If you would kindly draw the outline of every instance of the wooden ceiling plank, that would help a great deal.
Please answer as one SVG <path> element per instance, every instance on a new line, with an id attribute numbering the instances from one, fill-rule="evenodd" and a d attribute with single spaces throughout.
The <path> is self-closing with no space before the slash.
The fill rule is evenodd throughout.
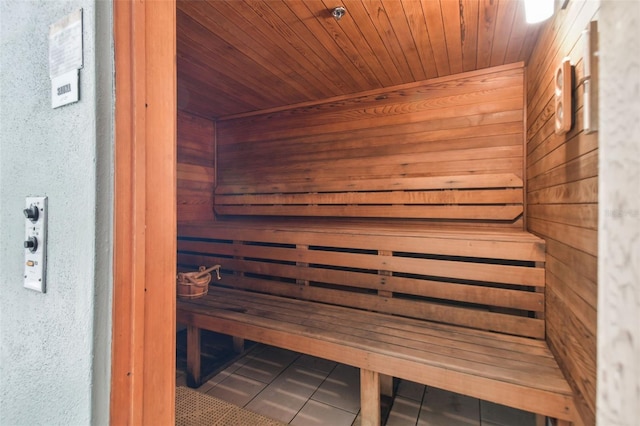
<path id="1" fill-rule="evenodd" d="M 304 56 L 290 50 L 288 41 L 278 32 L 273 31 L 273 18 L 264 13 L 262 1 L 222 1 L 210 0 L 209 4 L 218 9 L 225 17 L 233 21 L 237 25 L 238 30 L 249 36 L 252 44 L 261 47 L 270 57 L 270 61 L 284 64 L 288 67 L 286 71 L 288 78 L 298 78 L 305 82 L 317 95 L 325 97 L 335 95 L 337 89 L 332 82 L 318 76 L 318 69 Z"/>
<path id="2" fill-rule="evenodd" d="M 440 0 L 434 0 L 432 1 L 422 1 L 421 3 L 434 56 L 437 72 L 439 77 L 446 76 L 451 74 L 447 47 L 444 29 L 444 24 L 440 7 Z"/>
<path id="3" fill-rule="evenodd" d="M 334 80 L 341 89 L 341 93 L 354 93 L 364 90 L 365 86 L 362 82 L 360 73 L 338 48 L 323 28 L 318 27 L 318 21 L 312 16 L 307 8 L 298 1 L 277 0 L 266 3 L 275 14 L 284 18 L 293 33 L 297 35 L 306 48 L 316 56 L 318 61 L 325 63 L 325 74 L 329 72 Z"/>
<path id="4" fill-rule="evenodd" d="M 518 0 L 517 7 L 513 22 L 513 29 L 508 43 L 504 61 L 507 63 L 511 61 L 515 62 L 520 55 L 520 51 L 523 43 L 527 25 L 524 12 L 524 2 Z"/>
<path id="5" fill-rule="evenodd" d="M 260 93 L 249 88 L 238 81 L 222 73 L 203 64 L 199 59 L 181 54 L 177 56 L 177 65 L 179 76 L 187 76 L 203 85 L 203 89 L 208 86 L 217 89 L 209 95 L 203 90 L 200 95 L 208 95 L 211 102 L 214 103 L 218 102 L 216 92 L 223 93 L 226 97 L 237 100 L 234 102 L 238 105 L 244 104 L 246 108 L 254 108 L 262 106 L 268 107 L 272 104 L 272 100 Z M 178 45 L 185 43 L 181 41 Z"/>
<path id="6" fill-rule="evenodd" d="M 182 78 L 179 76 L 177 80 L 177 101 L 179 110 L 188 112 L 194 115 L 210 119 L 214 118 L 220 113 L 224 113 L 229 110 L 235 110 L 241 107 L 237 105 L 230 99 L 223 95 L 220 101 L 220 105 L 212 104 L 207 98 L 202 95 L 202 86 L 196 82 L 192 82 L 188 79 Z"/>
<path id="7" fill-rule="evenodd" d="M 462 46 L 463 70 L 466 71 L 477 69 L 477 60 L 479 53 L 478 37 L 479 29 L 478 21 L 479 19 L 479 0 L 460 0 L 460 34 Z"/>
<path id="8" fill-rule="evenodd" d="M 477 55 L 476 65 L 478 69 L 486 68 L 490 66 L 491 60 L 491 55 L 493 48 L 493 44 L 496 39 L 495 35 L 498 16 L 498 8 L 500 3 L 496 0 L 482 0 L 479 6 Z"/>
<path id="9" fill-rule="evenodd" d="M 496 15 L 496 23 L 494 33 L 489 66 L 496 66 L 504 63 L 508 43 L 511 37 L 512 31 L 519 31 L 519 26 L 514 24 L 518 2 L 514 0 L 502 0 L 498 3 Z"/>
<path id="10" fill-rule="evenodd" d="M 349 81 L 354 90 L 352 93 L 368 90 L 369 86 L 366 80 L 362 78 L 362 72 L 353 62 L 346 51 L 340 47 L 322 24 L 305 4 L 306 0 L 281 0 L 281 2 L 287 6 L 293 14 L 297 16 L 301 24 L 306 28 L 308 33 L 313 34 L 314 38 L 313 42 L 321 46 L 333 59 L 336 63 L 340 64 L 344 73 L 340 73 Z"/>
<path id="11" fill-rule="evenodd" d="M 290 9 L 286 7 L 278 9 L 278 5 L 283 6 L 278 1 L 253 1 L 244 3 L 269 26 L 262 33 L 267 34 L 273 34 L 272 43 L 279 45 L 301 64 L 305 69 L 312 73 L 321 82 L 327 85 L 334 95 L 353 90 L 346 86 L 339 73 L 334 71 L 338 65 L 328 58 L 324 59 L 316 54 L 316 49 L 310 48 L 307 42 L 291 27 L 298 22 L 297 17 L 289 15 Z M 310 35 L 314 39 L 313 34 L 306 34 L 308 39 Z"/>
<path id="12" fill-rule="evenodd" d="M 273 53 L 267 51 L 265 46 L 262 42 L 247 34 L 243 27 L 250 27 L 242 17 L 238 17 L 235 12 L 224 9 L 227 2 L 181 1 L 177 5 L 206 28 L 226 41 L 237 50 L 251 58 L 256 63 L 250 72 L 261 73 L 263 68 L 276 75 L 282 80 L 288 82 L 291 87 L 289 93 L 300 93 L 304 99 L 316 99 L 323 96 L 322 92 L 317 90 L 301 76 L 294 72 L 283 62 L 274 60 Z M 213 7 L 221 7 L 222 11 Z M 238 21 L 242 27 L 237 27 Z"/>
<path id="13" fill-rule="evenodd" d="M 361 0 L 361 4 L 364 8 L 370 20 L 375 28 L 379 38 L 390 56 L 392 61 L 402 78 L 402 83 L 417 81 L 413 76 L 406 57 L 407 52 L 405 50 L 408 46 L 401 46 L 393 29 L 389 13 L 403 13 L 401 6 L 396 0 L 396 6 L 387 12 L 380 0 Z"/>
<path id="14" fill-rule="evenodd" d="M 187 53 L 191 56 L 199 58 L 206 66 L 219 71 L 241 82 L 244 86 L 262 92 L 271 99 L 271 104 L 281 105 L 291 101 L 291 95 L 285 94 L 289 87 L 287 82 L 267 70 L 260 73 L 259 78 L 255 72 L 245 72 L 249 69 L 254 69 L 255 63 L 252 59 L 237 50 L 234 55 L 228 53 L 234 51 L 234 47 L 211 32 L 206 28 L 179 9 L 177 15 L 177 36 L 178 43 L 182 43 L 178 49 L 178 53 Z M 221 62 L 220 58 L 225 58 L 224 63 Z M 298 99 L 304 100 L 304 96 Z"/>
<path id="15" fill-rule="evenodd" d="M 463 59 L 462 50 L 461 27 L 460 5 L 458 0 L 440 0 L 442 18 L 444 25 L 444 31 L 449 61 L 449 65 L 451 74 L 457 74 L 463 72 Z"/>
<path id="16" fill-rule="evenodd" d="M 430 79 L 438 76 L 434 54 L 430 39 L 424 14 L 420 2 L 410 0 L 408 1 L 403 1 L 402 4 L 411 34 L 416 47 L 418 56 L 422 66 L 425 75 L 425 79 Z"/>
<path id="17" fill-rule="evenodd" d="M 352 17 L 362 36 L 363 40 L 367 42 L 370 48 L 374 53 L 372 60 L 376 61 L 375 65 L 379 74 L 386 74 L 391 85 L 402 84 L 406 82 L 393 60 L 393 56 L 382 42 L 382 39 L 373 21 L 370 19 L 368 11 L 360 0 L 348 2 L 348 9 L 347 13 Z"/>
<path id="18" fill-rule="evenodd" d="M 397 39 L 409 66 L 415 82 L 419 81 L 427 78 L 418 49 L 414 39 L 409 19 L 404 6 L 404 2 L 400 2 L 387 0 L 380 0 L 388 16 Z M 422 28 L 425 29 L 424 22 L 422 22 Z"/>
<path id="19" fill-rule="evenodd" d="M 368 83 L 369 87 L 381 88 L 393 84 L 385 70 L 380 68 L 375 54 L 371 49 L 351 17 L 348 16 L 337 22 L 328 12 L 336 6 L 332 3 L 329 3 L 323 0 L 309 0 L 304 2 L 305 4 L 325 29 L 331 36 L 336 44 L 347 53 L 349 58 L 360 71 L 363 77 Z"/>

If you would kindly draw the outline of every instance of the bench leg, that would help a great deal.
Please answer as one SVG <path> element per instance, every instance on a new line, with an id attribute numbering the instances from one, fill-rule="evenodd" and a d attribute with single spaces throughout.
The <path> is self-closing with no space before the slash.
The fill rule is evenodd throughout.
<path id="1" fill-rule="evenodd" d="M 380 374 L 380 392 L 382 396 L 386 396 L 392 398 L 394 397 L 393 380 L 393 376 L 386 375 L 382 374 Z"/>
<path id="2" fill-rule="evenodd" d="M 197 327 L 188 324 L 187 329 L 187 385 L 191 388 L 198 388 L 201 384 L 201 330 Z"/>
<path id="3" fill-rule="evenodd" d="M 361 389 L 361 426 L 380 426 L 381 421 L 380 408 L 380 377 L 378 373 L 370 370 L 360 369 Z"/>
<path id="4" fill-rule="evenodd" d="M 233 347 L 235 352 L 238 353 L 243 353 L 244 351 L 244 346 L 245 340 L 242 338 L 234 336 L 232 336 L 233 342 Z"/>

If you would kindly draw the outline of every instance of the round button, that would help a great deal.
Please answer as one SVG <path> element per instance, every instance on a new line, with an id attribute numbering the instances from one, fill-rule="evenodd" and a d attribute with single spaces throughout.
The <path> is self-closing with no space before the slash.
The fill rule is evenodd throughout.
<path id="1" fill-rule="evenodd" d="M 25 241 L 24 242 L 24 247 L 25 249 L 29 249 L 31 252 L 35 252 L 37 250 L 38 246 L 37 238 L 35 237 L 29 237 L 29 239 Z"/>

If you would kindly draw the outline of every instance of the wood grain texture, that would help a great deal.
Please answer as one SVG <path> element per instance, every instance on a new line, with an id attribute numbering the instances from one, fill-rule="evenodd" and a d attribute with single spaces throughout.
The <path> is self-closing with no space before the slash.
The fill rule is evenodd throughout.
<path id="1" fill-rule="evenodd" d="M 215 186 L 215 125 L 212 121 L 188 114 L 180 111 L 177 118 L 177 212 L 178 222 L 210 220 L 215 220 L 213 209 L 213 194 Z"/>
<path id="2" fill-rule="evenodd" d="M 181 226 L 179 244 L 179 264 L 183 267 L 214 264 L 223 264 L 223 284 L 235 288 L 401 315 L 538 338 L 544 337 L 544 321 L 531 317 L 543 312 L 544 294 L 533 289 L 544 285 L 543 263 L 526 261 L 541 242 L 525 232 L 512 233 L 511 237 L 521 246 L 519 262 L 502 258 L 495 253 L 485 253 L 479 245 L 469 257 L 444 257 L 444 253 L 451 253 L 449 245 L 463 243 L 468 247 L 473 236 L 463 231 L 447 234 L 429 232 L 400 234 L 370 229 L 366 226 L 332 227 L 284 226 L 263 222 L 221 222 L 213 224 L 197 224 Z M 502 234 L 486 232 L 481 238 L 497 246 L 501 245 Z M 410 245 L 415 248 L 404 251 L 392 249 Z M 349 234 L 360 237 L 351 241 L 345 237 Z"/>
<path id="3" fill-rule="evenodd" d="M 348 12 L 340 22 L 331 17 L 331 10 L 337 5 L 327 0 L 289 0 L 201 1 L 179 0 L 177 7 L 177 36 L 178 100 L 180 109 L 196 115 L 213 119 L 229 115 L 383 88 L 495 66 L 529 60 L 540 26 L 524 25 L 524 10 L 517 0 L 480 1 L 476 0 L 347 0 L 343 3 Z"/>
<path id="4" fill-rule="evenodd" d="M 559 10 L 552 21 L 546 23 L 528 65 L 527 98 L 527 229 L 547 240 L 548 253 L 546 286 L 547 296 L 547 339 L 576 393 L 576 401 L 582 424 L 595 424 L 596 354 L 597 258 L 598 254 L 598 134 L 585 134 L 582 130 L 583 88 L 580 79 L 583 74 L 583 51 L 581 33 L 598 14 L 599 2 L 583 1 L 571 1 L 566 10 Z M 564 56 L 569 56 L 575 68 L 573 92 L 573 107 L 574 127 L 566 134 L 561 136 L 554 134 L 554 118 L 553 78 L 555 69 Z"/>
<path id="5" fill-rule="evenodd" d="M 223 215 L 391 217 L 399 218 L 484 221 L 495 226 L 521 226 L 522 203 L 511 182 L 523 176 L 523 68 L 520 64 L 500 67 L 340 98 L 224 119 L 217 122 L 218 163 L 218 180 L 216 212 Z M 465 189 L 463 181 L 474 191 L 440 191 L 444 189 Z M 507 182 L 500 182 L 498 176 L 513 176 Z"/>
<path id="6" fill-rule="evenodd" d="M 234 334 L 276 346 L 336 361 L 381 374 L 397 377 L 557 418 L 573 419 L 574 410 L 570 389 L 544 341 L 470 329 L 372 312 L 368 312 L 263 294 L 213 287 L 209 296 L 179 303 L 177 315 L 180 321 L 227 334 Z"/>
<path id="7" fill-rule="evenodd" d="M 110 422 L 114 424 L 175 424 L 175 356 L 176 194 L 176 137 L 175 2 L 140 1 L 135 3 L 117 2 L 114 6 L 116 121 L 115 159 L 114 276 Z"/>

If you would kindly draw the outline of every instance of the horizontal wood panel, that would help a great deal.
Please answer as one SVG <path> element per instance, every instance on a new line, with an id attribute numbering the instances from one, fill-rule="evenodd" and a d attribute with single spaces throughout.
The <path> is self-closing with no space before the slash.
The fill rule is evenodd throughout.
<path id="1" fill-rule="evenodd" d="M 425 205 L 434 204 L 468 204 L 472 205 L 487 204 L 522 204 L 522 189 L 500 189 L 498 190 L 474 190 L 402 191 L 346 192 L 336 193 L 266 194 L 217 195 L 216 202 L 220 205 L 230 205 L 309 204 L 331 205 L 340 204 L 356 204 L 363 205 L 372 204 L 376 205 L 393 204 Z"/>
<path id="2" fill-rule="evenodd" d="M 601 2 L 571 1 L 565 10 L 559 10 L 554 17 L 545 27 L 528 65 L 527 98 L 527 182 L 528 194 L 527 221 L 529 230 L 545 238 L 549 250 L 547 268 L 547 317 L 548 341 L 576 394 L 577 405 L 581 418 L 578 424 L 595 424 L 596 343 L 597 265 L 598 133 L 588 134 L 583 133 L 583 109 L 584 43 L 581 34 L 591 20 L 596 19 Z M 564 135 L 555 134 L 554 75 L 556 68 L 563 57 L 569 57 L 573 66 L 572 101 L 571 115 L 574 120 L 572 129 Z"/>
<path id="3" fill-rule="evenodd" d="M 180 251 L 236 256 L 294 262 L 301 262 L 320 265 L 337 266 L 349 268 L 377 270 L 417 274 L 425 276 L 441 277 L 519 285 L 540 286 L 544 285 L 544 269 L 538 268 L 487 264 L 447 260 L 417 259 L 406 256 L 380 256 L 376 254 L 361 254 L 338 251 L 329 251 L 329 248 L 319 249 L 291 249 L 268 246 L 264 247 L 240 244 L 226 244 L 207 242 L 179 241 L 178 246 Z M 375 278 L 384 280 L 381 276 Z M 280 243 L 278 240 L 271 243 Z"/>
<path id="4" fill-rule="evenodd" d="M 403 251 L 418 238 L 415 233 L 392 233 L 385 236 L 380 230 L 351 236 L 371 238 L 372 244 L 349 238 L 349 234 L 320 228 L 315 233 L 311 227 L 296 229 L 290 225 L 285 228 L 271 227 L 264 223 L 255 228 L 219 223 L 208 227 L 210 233 L 195 225 L 180 228 L 179 265 L 192 268 L 202 265 L 221 264 L 223 272 L 222 284 L 243 289 L 354 307 L 502 332 L 539 338 L 544 337 L 544 321 L 532 317 L 532 312 L 542 312 L 544 294 L 532 289 L 544 284 L 544 271 L 539 262 L 515 262 L 506 259 L 489 261 L 477 258 L 486 255 L 476 248 L 471 251 L 476 257 L 444 257 L 440 255 L 427 256 L 421 253 L 428 251 L 442 252 L 441 247 L 428 244 L 429 238 L 424 238 L 417 251 Z M 461 232 L 457 236 L 467 248 L 474 235 Z M 493 243 L 499 246 L 501 238 L 518 240 L 516 233 L 497 236 Z M 531 244 L 530 234 L 520 233 L 523 244 Z M 491 236 L 481 234 L 480 241 Z M 446 233 L 432 237 L 447 237 Z"/>
<path id="5" fill-rule="evenodd" d="M 216 204 L 215 211 L 222 215 L 248 215 L 271 216 L 321 216 L 346 217 L 396 218 L 405 219 L 409 218 L 422 219 L 467 220 L 503 221 L 509 222 L 517 219 L 523 212 L 522 206 L 394 206 L 300 206 L 293 205 L 289 206 L 263 206 L 259 205 L 241 206 L 229 206 Z"/>
<path id="6" fill-rule="evenodd" d="M 263 183 L 250 186 L 242 185 L 217 185 L 216 194 L 247 194 L 321 192 L 337 192 L 342 190 L 353 191 L 365 190 L 374 191 L 387 191 L 401 189 L 411 191 L 422 189 L 498 188 L 518 188 L 523 186 L 522 180 L 513 174 L 486 174 L 482 175 L 470 175 L 435 177 L 384 179 L 374 179 L 352 180 L 348 182 L 338 181 L 329 181 L 301 183 Z"/>
<path id="7" fill-rule="evenodd" d="M 214 122 L 182 112 L 179 112 L 177 118 L 177 214 L 178 222 L 188 222 L 214 219 L 213 192 L 215 184 L 215 165 Z"/>
<path id="8" fill-rule="evenodd" d="M 191 224 L 179 224 L 178 235 L 209 239 L 235 241 L 253 241 L 264 243 L 276 241 L 281 244 L 351 248 L 363 250 L 409 252 L 436 255 L 459 256 L 544 262 L 545 258 L 545 249 L 544 240 L 526 232 L 513 230 L 453 229 L 435 229 L 421 225 L 397 223 L 378 224 L 374 227 L 367 223 L 357 223 L 333 221 L 320 221 L 304 222 L 288 220 L 279 222 L 243 221 L 222 221 L 218 223 L 202 222 Z"/>
<path id="9" fill-rule="evenodd" d="M 217 123 L 218 159 L 218 186 L 215 211 L 220 215 L 361 217 L 370 218 L 461 220 L 477 221 L 495 227 L 516 225 L 521 214 L 523 194 L 506 188 L 514 188 L 512 183 L 493 187 L 496 191 L 419 192 L 418 190 L 453 188 L 452 182 L 470 182 L 478 176 L 478 182 L 464 189 L 483 187 L 491 175 L 512 175 L 517 181 L 523 176 L 523 68 L 520 64 L 500 67 L 381 90 L 303 106 L 259 112 L 221 120 Z M 390 194 L 371 192 L 388 188 L 398 192 Z M 420 180 L 431 186 L 418 187 Z"/>

